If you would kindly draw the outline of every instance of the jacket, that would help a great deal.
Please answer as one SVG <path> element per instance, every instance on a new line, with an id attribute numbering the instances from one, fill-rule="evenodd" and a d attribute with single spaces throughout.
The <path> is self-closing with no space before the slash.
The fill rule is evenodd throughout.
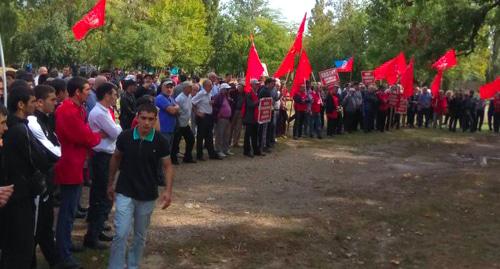
<path id="1" fill-rule="evenodd" d="M 339 104 L 339 100 L 337 96 L 335 95 L 329 94 L 326 98 L 325 107 L 325 111 L 328 119 L 338 119 L 338 114 L 339 114 L 338 110 Z"/>
<path id="2" fill-rule="evenodd" d="M 258 110 L 259 100 L 256 94 L 252 90 L 252 92 L 246 94 L 242 107 L 241 114 L 242 112 L 242 122 L 245 124 L 253 124 L 257 123 L 258 117 Z"/>
<path id="3" fill-rule="evenodd" d="M 56 133 L 61 144 L 61 149 L 62 155 L 55 167 L 55 180 L 56 184 L 69 185 L 83 184 L 83 166 L 89 150 L 100 143 L 101 139 L 99 133 L 94 133 L 91 129 L 89 125 L 85 120 L 86 114 L 84 107 L 76 104 L 68 97 L 63 103 L 55 112 L 56 122 Z"/>

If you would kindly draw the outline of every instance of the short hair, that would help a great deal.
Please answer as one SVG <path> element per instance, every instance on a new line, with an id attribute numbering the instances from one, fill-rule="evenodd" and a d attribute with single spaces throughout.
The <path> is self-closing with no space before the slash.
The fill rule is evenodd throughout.
<path id="1" fill-rule="evenodd" d="M 211 85 L 212 83 L 213 82 L 209 79 L 205 79 L 202 84 L 203 88 L 206 88 L 204 87 L 210 83 Z"/>
<path id="2" fill-rule="evenodd" d="M 67 86 L 68 95 L 71 97 L 73 97 L 76 93 L 77 89 L 78 90 L 82 91 L 85 84 L 88 84 L 88 82 L 85 78 L 77 76 L 72 78 L 68 81 Z"/>
<path id="3" fill-rule="evenodd" d="M 58 78 L 59 74 L 58 70 L 55 68 L 54 68 L 50 70 L 49 75 L 51 78 Z"/>
<path id="4" fill-rule="evenodd" d="M 268 77 L 265 81 L 265 85 L 267 85 L 271 83 L 276 82 L 274 78 L 269 77 L 269 79 Z"/>
<path id="5" fill-rule="evenodd" d="M 116 86 L 114 84 L 107 82 L 102 84 L 96 89 L 96 96 L 98 101 L 99 101 L 103 100 L 106 94 L 112 94 L 114 88 L 115 90 L 116 88 Z"/>
<path id="6" fill-rule="evenodd" d="M 37 83 L 40 85 L 40 84 L 44 84 L 47 80 L 49 77 L 49 75 L 47 74 L 43 74 L 39 75 Z"/>
<path id="7" fill-rule="evenodd" d="M 52 86 L 43 84 L 45 85 L 37 85 L 34 89 L 34 93 L 37 100 L 44 100 L 48 98 L 49 94 L 53 93 L 57 92 L 56 91 Z"/>
<path id="8" fill-rule="evenodd" d="M 13 79 L 17 78 L 16 77 L 16 72 L 12 70 L 9 70 L 4 73 L 6 73 L 6 77 L 11 77 Z"/>
<path id="9" fill-rule="evenodd" d="M 56 95 L 58 95 L 62 92 L 66 91 L 67 89 L 67 84 L 65 80 L 58 78 L 48 82 L 47 84 L 53 87 L 55 90 Z"/>
<path id="10" fill-rule="evenodd" d="M 157 108 L 154 104 L 150 103 L 145 103 L 138 106 L 137 111 L 138 114 L 142 113 L 140 112 L 154 113 L 156 115 L 158 112 Z"/>
<path id="11" fill-rule="evenodd" d="M 8 94 L 12 94 L 10 93 L 12 92 L 14 88 L 21 87 L 29 87 L 28 83 L 24 80 L 18 79 L 16 79 L 11 85 L 8 89 Z"/>
<path id="12" fill-rule="evenodd" d="M 8 111 L 7 110 L 3 105 L 4 104 L 0 104 L 0 115 L 6 116 L 8 115 Z"/>
<path id="13" fill-rule="evenodd" d="M 26 104 L 29 100 L 31 96 L 34 96 L 34 93 L 32 89 L 27 85 L 23 86 L 18 86 L 13 88 L 12 91 L 9 96 L 8 101 L 8 107 L 9 112 L 14 113 L 17 111 L 17 106 L 20 101 Z"/>

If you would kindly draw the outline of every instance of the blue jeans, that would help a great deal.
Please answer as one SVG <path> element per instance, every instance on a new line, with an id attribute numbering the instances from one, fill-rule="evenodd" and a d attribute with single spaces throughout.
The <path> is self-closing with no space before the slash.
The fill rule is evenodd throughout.
<path id="1" fill-rule="evenodd" d="M 150 218 L 155 206 L 155 201 L 139 201 L 118 193 L 117 192 L 115 204 L 115 235 L 111 247 L 108 269 L 121 269 L 125 268 L 126 258 L 127 242 L 129 234 L 133 224 L 134 231 L 132 244 L 128 252 L 127 269 L 135 269 L 139 268 L 139 264 L 142 257 L 146 239 L 146 231 L 150 223 Z"/>
<path id="2" fill-rule="evenodd" d="M 309 116 L 309 133 L 310 137 L 313 137 L 315 133 L 318 136 L 316 137 L 321 137 L 321 118 L 320 113 L 313 113 L 313 114 Z"/>
<path id="3" fill-rule="evenodd" d="M 72 244 L 71 235 L 75 218 L 75 216 L 81 193 L 82 190 L 81 185 L 60 185 L 60 193 L 61 201 L 58 216 L 56 230 L 56 245 L 60 256 L 63 261 L 72 260 L 72 255 L 71 250 Z"/>

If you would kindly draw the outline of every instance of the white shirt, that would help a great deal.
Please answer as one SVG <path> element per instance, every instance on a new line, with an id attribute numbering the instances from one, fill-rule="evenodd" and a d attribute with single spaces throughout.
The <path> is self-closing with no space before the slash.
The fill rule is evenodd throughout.
<path id="1" fill-rule="evenodd" d="M 28 127 L 36 139 L 48 150 L 53 154 L 58 157 L 61 157 L 61 147 L 57 145 L 55 145 L 48 139 L 43 130 L 38 122 L 37 117 L 32 115 L 33 116 L 28 116 Z"/>
<path id="2" fill-rule="evenodd" d="M 212 105 L 210 104 L 211 98 L 210 94 L 209 94 L 203 89 L 202 88 L 192 99 L 192 104 L 195 105 L 198 111 L 205 114 L 212 114 L 213 108 L 212 110 Z"/>
<path id="3" fill-rule="evenodd" d="M 192 105 L 192 99 L 191 95 L 187 96 L 184 92 L 182 92 L 176 97 L 175 102 L 179 105 L 180 109 L 178 119 L 180 128 L 181 127 L 186 127 L 188 124 L 191 117 Z"/>
<path id="4" fill-rule="evenodd" d="M 108 108 L 104 107 L 101 103 L 98 102 L 91 111 L 88 118 L 90 128 L 95 132 L 101 131 L 107 134 L 106 138 L 101 139 L 101 142 L 92 149 L 97 152 L 102 152 L 110 154 L 114 153 L 116 146 L 116 142 L 118 135 L 122 132 L 122 128 L 114 121 Z"/>

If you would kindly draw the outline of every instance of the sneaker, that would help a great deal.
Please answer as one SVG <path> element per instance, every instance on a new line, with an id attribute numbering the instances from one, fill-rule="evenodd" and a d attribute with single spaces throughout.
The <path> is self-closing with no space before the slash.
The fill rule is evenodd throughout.
<path id="1" fill-rule="evenodd" d="M 219 157 L 224 158 L 228 156 L 222 152 L 219 152 L 217 153 Z"/>
<path id="2" fill-rule="evenodd" d="M 113 239 L 113 237 L 103 232 L 101 232 L 98 237 L 99 241 L 107 242 L 111 242 Z"/>
<path id="3" fill-rule="evenodd" d="M 228 156 L 232 156 L 235 154 L 233 153 L 229 150 L 223 153 Z"/>

